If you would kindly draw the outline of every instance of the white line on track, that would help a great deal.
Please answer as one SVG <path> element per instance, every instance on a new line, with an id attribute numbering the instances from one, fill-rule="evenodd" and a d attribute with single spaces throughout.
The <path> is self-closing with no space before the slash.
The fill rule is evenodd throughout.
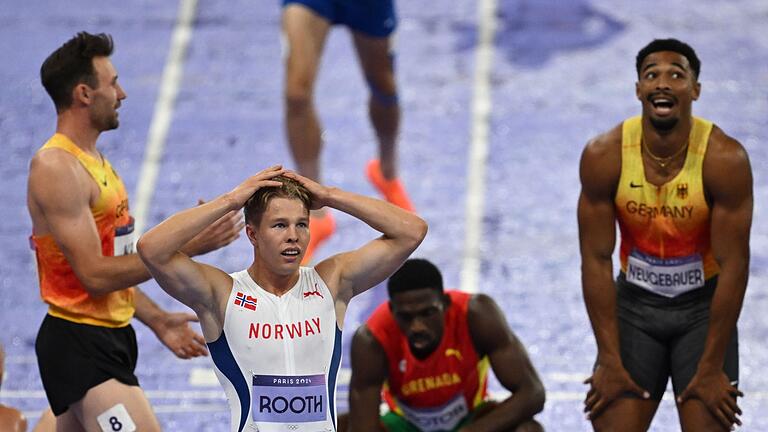
<path id="1" fill-rule="evenodd" d="M 479 288 L 480 250 L 480 240 L 482 233 L 482 222 L 484 210 L 484 195 L 485 171 L 488 154 L 488 136 L 491 111 L 490 78 L 494 45 L 496 0 L 480 0 L 478 10 L 478 40 L 473 88 L 471 139 L 468 159 L 469 163 L 467 178 L 468 183 L 465 218 L 465 237 L 460 289 L 465 292 L 477 292 Z"/>
<path id="2" fill-rule="evenodd" d="M 182 80 L 183 70 L 183 63 L 192 34 L 192 27 L 198 0 L 180 0 L 179 12 L 172 36 L 170 49 L 163 72 L 158 96 L 149 130 L 146 149 L 137 186 L 136 199 L 132 207 L 132 213 L 135 219 L 135 231 L 137 236 L 141 234 L 147 221 L 149 207 L 151 203 L 154 189 L 167 136 L 173 115 L 175 100 Z"/>

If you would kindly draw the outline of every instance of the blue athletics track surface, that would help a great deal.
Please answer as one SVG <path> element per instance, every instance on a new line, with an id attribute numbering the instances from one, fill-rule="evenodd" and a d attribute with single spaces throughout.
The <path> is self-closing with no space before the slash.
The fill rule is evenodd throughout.
<path id="1" fill-rule="evenodd" d="M 579 186 L 577 168 L 581 148 L 589 138 L 640 111 L 634 92 L 636 51 L 654 37 L 676 36 L 691 43 L 702 58 L 702 95 L 693 112 L 711 119 L 747 147 L 756 179 L 750 282 L 740 322 L 743 431 L 768 431 L 767 317 L 768 199 L 768 39 L 764 35 L 768 4 L 764 0 L 698 1 L 521 0 L 428 2 L 400 1 L 397 64 L 404 115 L 400 153 L 403 178 L 420 213 L 430 222 L 430 233 L 415 255 L 433 259 L 444 271 L 447 285 L 487 293 L 495 298 L 529 352 L 548 389 L 546 409 L 538 418 L 549 431 L 590 431 L 581 411 L 585 388 L 580 382 L 589 375 L 596 349 L 581 295 L 575 207 Z M 39 83 L 38 69 L 45 56 L 79 30 L 113 33 L 117 48 L 113 58 L 128 96 L 121 107 L 121 129 L 102 135 L 100 146 L 123 176 L 140 222 L 150 227 L 173 212 L 226 191 L 251 174 L 275 162 L 292 166 L 284 138 L 281 100 L 282 72 L 278 1 L 220 1 L 187 2 L 0 0 L 0 142 L 2 146 L 0 203 L 0 340 L 7 350 L 6 381 L 0 393 L 0 403 L 20 407 L 34 422 L 46 404 L 35 361 L 34 339 L 46 308 L 40 301 L 27 237 L 31 229 L 25 206 L 27 164 L 36 149 L 54 132 L 54 108 Z M 363 108 L 367 97 L 347 32 L 335 29 L 328 41 L 317 88 L 317 103 L 325 129 L 324 178 L 326 183 L 365 194 L 376 193 L 363 176 L 363 164 L 375 154 L 375 142 Z M 135 324 L 141 350 L 137 373 L 166 431 L 226 431 L 230 425 L 226 403 L 207 358 L 179 361 L 141 323 Z M 365 225 L 340 214 L 337 234 L 319 252 L 320 257 L 360 245 L 375 234 Z M 345 325 L 345 354 L 351 334 L 386 294 L 381 286 L 353 301 Z M 250 246 L 243 237 L 227 249 L 202 258 L 231 272 L 249 264 Z M 679 431 L 672 401 L 667 395 L 652 426 L 653 431 Z M 142 289 L 167 309 L 184 310 L 150 281 Z M 340 413 L 347 410 L 348 360 L 345 356 L 338 401 Z M 159 153 L 155 171 L 144 161 Z M 190 6 L 191 17 L 183 19 L 184 4 Z"/>

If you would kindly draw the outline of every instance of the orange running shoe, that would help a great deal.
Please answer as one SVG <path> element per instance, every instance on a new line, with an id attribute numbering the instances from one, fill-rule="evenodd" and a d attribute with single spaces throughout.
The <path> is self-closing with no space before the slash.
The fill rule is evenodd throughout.
<path id="1" fill-rule="evenodd" d="M 366 174 L 369 180 L 375 187 L 385 198 L 389 202 L 411 212 L 415 211 L 414 207 L 403 186 L 400 180 L 396 178 L 391 180 L 385 179 L 381 171 L 380 162 L 377 158 L 368 162 L 366 169 Z"/>
<path id="2" fill-rule="evenodd" d="M 335 221 L 330 212 L 326 212 L 324 216 L 318 217 L 310 216 L 309 231 L 310 229 L 310 240 L 303 258 L 300 264 L 308 264 L 318 246 L 329 238 L 335 231 Z"/>

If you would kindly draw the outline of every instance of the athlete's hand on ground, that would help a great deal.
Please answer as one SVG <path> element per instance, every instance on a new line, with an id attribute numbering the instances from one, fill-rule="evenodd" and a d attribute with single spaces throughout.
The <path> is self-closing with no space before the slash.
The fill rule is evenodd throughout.
<path id="1" fill-rule="evenodd" d="M 327 205 L 327 200 L 330 193 L 330 188 L 322 185 L 308 178 L 291 171 L 287 171 L 284 176 L 295 180 L 301 184 L 310 192 L 311 198 L 311 203 L 310 210 L 317 210 Z"/>
<path id="2" fill-rule="evenodd" d="M 265 187 L 280 187 L 282 183 L 270 179 L 282 175 L 286 172 L 281 165 L 276 165 L 265 169 L 250 177 L 239 185 L 228 194 L 233 203 L 238 210 L 243 207 L 248 199 L 258 190 Z"/>
<path id="3" fill-rule="evenodd" d="M 159 323 L 158 321 L 152 328 L 160 341 L 174 353 L 178 358 L 187 359 L 200 356 L 207 356 L 208 354 L 204 338 L 189 326 L 189 322 L 197 322 L 198 320 L 194 314 L 186 313 L 166 313 Z"/>
<path id="4" fill-rule="evenodd" d="M 678 404 L 681 405 L 690 399 L 699 399 L 722 425 L 728 429 L 732 429 L 734 423 L 738 425 L 742 424 L 738 416 L 743 413 L 737 404 L 737 397 L 744 397 L 743 393 L 731 384 L 726 374 L 722 370 L 704 371 L 699 370 L 694 376 L 689 384 L 677 399 Z"/>
<path id="5" fill-rule="evenodd" d="M 584 410 L 587 414 L 587 418 L 591 420 L 599 416 L 606 407 L 617 398 L 628 392 L 634 393 L 645 399 L 649 398 L 650 394 L 635 383 L 625 369 L 620 366 L 605 366 L 599 364 L 591 377 L 584 381 L 585 384 L 589 384 L 590 388 L 585 399 L 585 406 Z"/>
<path id="6" fill-rule="evenodd" d="M 186 244 L 183 250 L 187 255 L 192 256 L 201 255 L 216 250 L 229 244 L 238 238 L 240 232 L 245 226 L 242 214 L 239 210 L 234 210 L 229 212 L 225 215 L 206 228 Z M 198 206 L 206 202 L 202 199 L 198 201 Z"/>

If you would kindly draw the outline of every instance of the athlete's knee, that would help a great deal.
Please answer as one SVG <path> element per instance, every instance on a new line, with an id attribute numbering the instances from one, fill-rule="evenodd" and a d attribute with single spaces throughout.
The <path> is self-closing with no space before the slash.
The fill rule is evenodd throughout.
<path id="1" fill-rule="evenodd" d="M 681 426 L 683 432 L 725 432 L 730 429 L 723 425 L 709 410 L 704 403 L 697 399 L 690 399 L 677 407 L 680 414 Z"/>
<path id="2" fill-rule="evenodd" d="M 295 112 L 299 113 L 307 110 L 312 107 L 313 101 L 311 87 L 307 85 L 296 85 L 290 86 L 286 87 L 285 96 L 286 109 L 290 112 Z"/>
<path id="3" fill-rule="evenodd" d="M 368 78 L 367 81 L 372 102 L 386 107 L 395 106 L 399 104 L 397 89 L 393 79 L 389 79 L 377 80 Z"/>
<path id="4" fill-rule="evenodd" d="M 543 425 L 532 419 L 526 422 L 519 425 L 513 432 L 544 432 Z"/>

